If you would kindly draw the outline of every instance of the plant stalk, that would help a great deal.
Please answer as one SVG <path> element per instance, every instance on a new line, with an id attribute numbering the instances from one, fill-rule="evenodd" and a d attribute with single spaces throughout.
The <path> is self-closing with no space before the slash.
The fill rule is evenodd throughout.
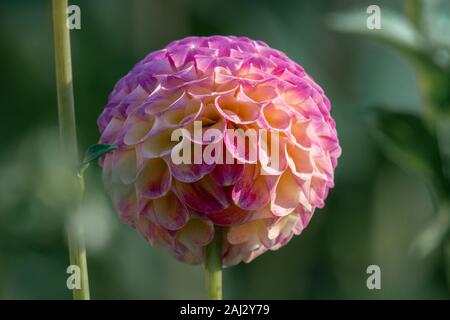
<path id="1" fill-rule="evenodd" d="M 208 245 L 206 255 L 206 280 L 205 278 L 207 294 L 208 299 L 213 300 L 222 300 L 222 228 L 217 226 L 216 225 L 213 241 Z"/>
<path id="2" fill-rule="evenodd" d="M 60 139 L 61 149 L 62 154 L 68 157 L 69 164 L 72 168 L 76 168 L 78 161 L 78 154 L 76 130 L 72 75 L 70 40 L 69 30 L 66 23 L 68 2 L 67 0 L 52 0 L 53 24 L 55 57 L 56 77 Z M 70 263 L 79 267 L 80 273 L 80 283 L 81 285 L 79 289 L 73 289 L 73 298 L 77 300 L 87 300 L 90 298 L 85 244 L 84 244 L 82 227 L 78 219 L 69 219 L 72 221 L 68 226 L 68 240 L 70 256 Z M 80 175 L 76 182 L 79 186 L 79 193 L 76 198 L 77 206 L 80 204 L 84 187 L 83 179 Z"/>

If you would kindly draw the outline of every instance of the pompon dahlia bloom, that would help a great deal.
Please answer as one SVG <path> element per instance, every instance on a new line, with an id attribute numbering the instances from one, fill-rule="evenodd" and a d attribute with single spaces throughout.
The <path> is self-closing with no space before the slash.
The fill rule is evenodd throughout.
<path id="1" fill-rule="evenodd" d="M 104 182 L 122 221 L 137 229 L 150 243 L 168 248 L 178 260 L 194 264 L 204 262 L 206 247 L 214 237 L 214 225 L 222 226 L 223 266 L 229 266 L 243 261 L 248 262 L 268 250 L 275 250 L 288 243 L 294 234 L 298 236 L 308 224 L 316 207 L 322 208 L 329 189 L 334 186 L 334 170 L 341 152 L 333 119 L 330 114 L 330 103 L 323 91 L 303 69 L 284 54 L 261 42 L 242 37 L 226 36 L 190 37 L 173 42 L 163 49 L 149 54 L 117 83 L 98 122 L 101 134 L 100 143 L 117 145 L 118 149 L 101 159 Z M 173 150 L 180 150 L 187 142 L 195 150 L 204 150 L 210 144 L 220 147 L 213 154 L 215 160 L 230 157 L 234 161 L 196 161 L 192 164 L 173 161 Z M 249 144 L 244 150 L 239 148 L 229 129 L 263 129 L 268 132 Z M 213 127 L 219 134 L 212 138 L 192 134 L 196 121 L 200 121 L 202 132 Z M 188 133 L 172 142 L 172 133 L 181 127 Z M 258 159 L 250 158 L 248 149 L 258 150 Z M 279 164 L 272 167 L 269 159 L 275 154 Z M 273 144 L 273 136 L 279 137 L 277 149 Z"/>

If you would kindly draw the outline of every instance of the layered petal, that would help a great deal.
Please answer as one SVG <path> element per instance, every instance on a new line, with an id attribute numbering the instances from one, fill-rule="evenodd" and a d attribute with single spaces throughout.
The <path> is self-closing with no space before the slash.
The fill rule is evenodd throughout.
<path id="1" fill-rule="evenodd" d="M 153 209 L 156 219 L 161 226 L 162 227 L 168 230 L 178 230 L 186 224 L 189 219 L 189 212 L 186 206 L 182 202 L 178 200 L 174 193 L 171 192 L 166 195 L 157 199 L 153 200 Z"/>
<path id="2" fill-rule="evenodd" d="M 230 192 L 228 188 L 216 185 L 212 179 L 208 176 L 207 176 L 196 182 L 192 183 L 185 183 L 178 181 L 175 182 L 175 190 L 179 198 L 191 208 L 196 211 L 203 214 L 218 212 L 227 208 L 231 203 Z"/>
<path id="3" fill-rule="evenodd" d="M 166 163 L 163 159 L 159 158 L 155 158 L 153 159 L 147 159 L 144 167 L 140 173 L 136 181 L 136 189 L 140 195 L 140 196 L 151 199 L 156 199 L 161 197 L 167 193 L 170 190 L 172 182 L 172 176 L 170 171 Z"/>
<path id="4" fill-rule="evenodd" d="M 121 220 L 135 228 L 153 245 L 167 248 L 178 260 L 193 264 L 199 264 L 205 261 L 206 246 L 212 241 L 216 226 L 221 226 L 223 246 L 223 266 L 231 266 L 242 261 L 249 262 L 265 252 L 278 249 L 287 244 L 294 235 L 299 235 L 309 223 L 315 210 L 324 206 L 329 190 L 334 187 L 334 173 L 341 151 L 334 121 L 331 115 L 331 103 L 317 83 L 297 64 L 280 51 L 270 48 L 267 44 L 244 37 L 224 36 L 190 37 L 170 43 L 166 48 L 150 53 L 116 84 L 98 121 L 100 132 L 100 143 L 117 145 L 118 149 L 102 157 L 99 162 L 103 169 L 103 181 Z"/>
<path id="5" fill-rule="evenodd" d="M 234 203 L 240 208 L 248 210 L 257 210 L 263 208 L 270 201 L 273 190 L 279 177 L 277 176 L 271 176 L 261 175 L 261 169 L 258 165 L 247 164 L 244 169 L 244 173 L 234 186 L 232 192 L 232 198 Z"/>

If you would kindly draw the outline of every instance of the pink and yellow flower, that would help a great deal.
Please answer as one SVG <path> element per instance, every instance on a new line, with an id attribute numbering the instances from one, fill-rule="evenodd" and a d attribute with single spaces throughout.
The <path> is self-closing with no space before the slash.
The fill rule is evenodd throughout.
<path id="1" fill-rule="evenodd" d="M 116 85 L 98 122 L 101 134 L 100 143 L 118 145 L 118 150 L 104 156 L 101 160 L 104 182 L 121 219 L 138 230 L 150 243 L 168 248 L 180 260 L 190 263 L 204 262 L 206 246 L 213 240 L 215 224 L 223 227 L 223 266 L 229 266 L 243 261 L 248 262 L 268 250 L 275 250 L 288 243 L 293 235 L 299 235 L 308 224 L 316 208 L 322 208 L 330 188 L 334 186 L 334 170 L 341 152 L 334 121 L 330 114 L 330 103 L 323 91 L 303 69 L 280 51 L 270 48 L 263 42 L 235 36 L 214 36 L 210 37 L 190 37 L 171 43 L 164 49 L 151 53 L 136 65 Z M 213 128 L 222 134 L 213 141 L 224 151 L 217 158 L 228 156 L 237 161 L 233 163 L 174 163 L 171 153 L 189 142 L 193 149 L 203 150 L 211 141 L 188 134 L 180 141 L 171 141 L 173 131 L 182 128 L 192 134 L 195 121 L 201 121 L 203 131 Z M 248 147 L 258 149 L 259 159 L 249 159 L 247 153 L 237 148 L 227 129 L 263 129 L 279 137 L 279 165 L 275 168 L 270 166 L 270 161 L 261 161 L 273 154 L 270 137 Z"/>

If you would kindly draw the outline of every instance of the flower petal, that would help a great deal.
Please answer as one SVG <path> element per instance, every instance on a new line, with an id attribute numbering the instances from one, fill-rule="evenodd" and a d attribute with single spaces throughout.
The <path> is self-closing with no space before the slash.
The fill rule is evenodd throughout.
<path id="1" fill-rule="evenodd" d="M 137 175 L 136 165 L 137 165 L 136 151 L 133 149 L 126 150 L 122 149 L 118 149 L 120 150 L 115 150 L 112 154 L 112 175 L 113 181 L 121 181 L 122 183 L 129 184 L 133 183 L 136 179 Z"/>
<path id="2" fill-rule="evenodd" d="M 258 159 L 258 130 L 251 128 L 238 127 L 234 127 L 231 123 L 228 123 L 227 128 L 224 135 L 224 140 L 227 151 L 228 152 L 241 163 L 256 163 Z"/>
<path id="3" fill-rule="evenodd" d="M 221 154 L 218 159 L 219 163 L 217 163 L 210 175 L 214 182 L 221 186 L 231 186 L 235 184 L 242 175 L 244 170 L 244 164 L 238 162 L 229 152 L 225 147 L 225 155 Z"/>
<path id="4" fill-rule="evenodd" d="M 110 194 L 115 209 L 119 212 L 120 218 L 123 222 L 127 224 L 134 225 L 136 212 L 138 211 L 137 204 L 137 199 L 134 186 L 133 184 L 124 184 L 120 181 L 114 180 L 112 168 L 113 158 L 112 154 L 107 154 L 104 159 L 103 166 L 103 181 Z"/>
<path id="5" fill-rule="evenodd" d="M 143 236 L 143 237 L 149 241 L 154 245 L 161 245 L 170 248 L 175 245 L 175 238 L 171 231 L 168 230 L 161 227 L 157 224 L 153 222 L 145 215 L 141 215 L 138 220 L 137 227 L 140 232 Z"/>
<path id="6" fill-rule="evenodd" d="M 261 131 L 259 135 L 258 152 L 259 162 L 263 171 L 265 175 L 279 175 L 287 169 L 288 165 L 286 154 L 286 139 L 277 132 L 271 132 Z"/>
<path id="7" fill-rule="evenodd" d="M 123 142 L 127 145 L 133 145 L 143 141 L 143 140 L 151 130 L 155 122 L 155 118 L 153 116 L 145 115 L 140 116 L 136 115 L 130 115 L 127 119 L 124 125 L 124 130 L 126 131 L 123 138 Z"/>
<path id="8" fill-rule="evenodd" d="M 138 148 L 140 148 L 143 156 L 147 158 L 155 158 L 170 154 L 171 150 L 175 145 L 180 142 L 172 140 L 172 135 L 173 129 L 166 129 L 154 134 L 146 139 L 142 144 L 138 145 Z"/>
<path id="9" fill-rule="evenodd" d="M 165 89 L 161 87 L 156 90 L 144 101 L 143 106 L 147 114 L 152 115 L 156 115 L 166 110 L 171 106 L 178 100 L 182 98 L 185 94 L 183 90 L 175 90 Z"/>
<path id="10" fill-rule="evenodd" d="M 235 184 L 242 175 L 244 170 L 244 165 L 236 163 L 234 164 L 217 164 L 214 169 L 210 174 L 211 178 L 220 186 L 231 186 Z"/>
<path id="11" fill-rule="evenodd" d="M 174 184 L 176 192 L 180 200 L 196 211 L 204 214 L 218 212 L 228 207 L 231 201 L 228 189 L 217 185 L 214 182 L 209 176 L 207 176 L 196 182 L 187 184 L 177 181 Z"/>
<path id="12" fill-rule="evenodd" d="M 300 195 L 301 189 L 296 180 L 294 176 L 290 170 L 286 170 L 281 176 L 277 184 L 275 192 L 271 202 L 271 210 L 273 214 L 279 216 L 283 216 L 287 215 L 293 211 L 298 205 L 300 201 Z"/>
<path id="13" fill-rule="evenodd" d="M 202 104 L 201 100 L 189 98 L 187 95 L 183 95 L 181 98 L 176 101 L 170 106 L 161 114 L 161 118 L 164 122 L 170 126 L 174 126 L 176 127 L 184 125 L 192 121 L 201 113 L 202 109 Z"/>
<path id="14" fill-rule="evenodd" d="M 268 127 L 272 129 L 279 130 L 286 130 L 290 128 L 291 122 L 291 116 L 286 108 L 283 108 L 273 103 L 269 103 L 263 106 L 262 111 L 263 118 Z"/>
<path id="15" fill-rule="evenodd" d="M 223 226 L 235 225 L 242 224 L 248 221 L 253 217 L 254 211 L 245 210 L 238 207 L 234 205 L 232 205 L 227 208 L 219 212 L 212 213 L 208 214 L 208 218 L 215 224 Z"/>
<path id="16" fill-rule="evenodd" d="M 214 236 L 214 229 L 213 225 L 210 221 L 202 219 L 190 219 L 186 225 L 176 233 L 176 239 L 185 246 L 190 249 L 194 250 L 199 247 L 203 247 L 209 244 L 212 240 Z"/>
<path id="17" fill-rule="evenodd" d="M 170 156 L 163 157 L 169 166 L 173 176 L 179 181 L 189 183 L 197 181 L 213 170 L 216 162 L 214 158 L 207 162 L 204 158 L 204 152 L 205 146 L 200 144 L 194 143 L 183 136 L 183 140 L 172 149 Z"/>
<path id="18" fill-rule="evenodd" d="M 286 151 L 287 153 L 287 159 L 289 166 L 293 173 L 295 175 L 303 179 L 305 179 L 311 175 L 315 170 L 311 156 L 309 150 L 292 144 L 293 143 L 288 143 Z"/>
<path id="19" fill-rule="evenodd" d="M 263 208 L 270 201 L 274 186 L 279 177 L 277 176 L 265 176 L 260 174 L 261 169 L 259 165 L 247 164 L 245 166 L 243 175 L 234 186 L 232 192 L 232 197 L 235 204 L 242 209 L 251 210 L 257 210 Z"/>
<path id="20" fill-rule="evenodd" d="M 112 144 L 116 143 L 116 139 L 118 135 L 121 130 L 124 123 L 124 120 L 119 119 L 113 117 L 108 124 L 102 134 L 99 142 L 102 144 Z"/>
<path id="21" fill-rule="evenodd" d="M 252 241 L 257 241 L 258 234 L 258 230 L 262 227 L 264 228 L 263 222 L 259 220 L 255 221 L 252 221 L 248 223 L 239 225 L 238 226 L 234 226 L 230 228 L 227 234 L 227 238 L 228 242 L 234 245 Z"/>
<path id="22" fill-rule="evenodd" d="M 166 194 L 170 189 L 172 181 L 172 177 L 169 169 L 165 161 L 159 158 L 153 159 L 148 159 L 146 164 L 140 173 L 136 181 L 136 189 L 140 195 L 146 198 L 153 199 L 158 198 Z"/>
<path id="23" fill-rule="evenodd" d="M 226 119 L 234 123 L 241 124 L 248 124 L 254 122 L 258 119 L 260 115 L 260 111 L 261 107 L 257 103 L 250 101 L 240 100 L 232 95 L 219 95 L 215 100 L 215 105 L 219 113 Z"/>
<path id="24" fill-rule="evenodd" d="M 164 228 L 170 230 L 177 230 L 184 226 L 187 222 L 189 218 L 189 212 L 187 208 L 178 200 L 174 193 L 171 192 L 166 195 L 160 198 L 153 200 L 153 210 L 156 218 L 159 224 Z"/>

